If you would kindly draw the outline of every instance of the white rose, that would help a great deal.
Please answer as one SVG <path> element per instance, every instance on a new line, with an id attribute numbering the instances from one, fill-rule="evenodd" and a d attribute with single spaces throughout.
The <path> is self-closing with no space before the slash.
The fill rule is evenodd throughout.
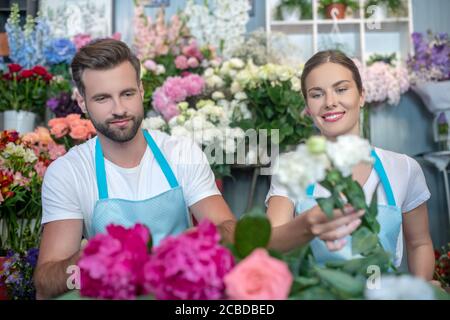
<path id="1" fill-rule="evenodd" d="M 219 91 L 215 91 L 212 95 L 212 97 L 215 101 L 216 100 L 224 99 L 225 97 L 223 93 Z"/>
<path id="2" fill-rule="evenodd" d="M 371 156 L 371 152 L 372 148 L 368 141 L 355 135 L 344 135 L 337 138 L 336 142 L 327 142 L 327 153 L 333 164 L 344 176 L 348 176 L 352 174 L 352 168 L 361 162 L 373 163 L 373 159 Z"/>

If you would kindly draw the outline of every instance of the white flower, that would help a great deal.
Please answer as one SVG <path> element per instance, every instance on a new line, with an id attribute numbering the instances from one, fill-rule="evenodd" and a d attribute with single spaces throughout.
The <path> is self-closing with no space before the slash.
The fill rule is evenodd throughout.
<path id="1" fill-rule="evenodd" d="M 291 83 L 291 87 L 293 91 L 295 91 L 300 92 L 301 90 L 301 83 L 300 79 L 296 77 L 292 77 L 290 81 Z"/>
<path id="2" fill-rule="evenodd" d="M 370 289 L 366 288 L 365 293 L 365 297 L 370 300 L 434 300 L 435 298 L 434 292 L 430 284 L 423 280 L 409 275 L 393 276 L 395 275 L 382 275 L 379 284 L 379 288 Z"/>
<path id="3" fill-rule="evenodd" d="M 183 126 L 175 126 L 171 128 L 171 135 L 173 136 L 188 137 L 192 137 L 192 133 Z"/>
<path id="4" fill-rule="evenodd" d="M 287 189 L 291 198 L 297 200 L 306 198 L 306 188 L 311 184 L 324 180 L 327 170 L 330 166 L 329 160 L 326 154 L 311 154 L 305 144 L 301 144 L 294 152 L 285 153 L 280 156 L 275 166 L 275 174 L 274 178 Z"/>
<path id="5" fill-rule="evenodd" d="M 245 64 L 241 59 L 237 58 L 233 58 L 229 60 L 230 63 L 232 68 L 236 69 L 240 69 L 244 68 Z"/>
<path id="6" fill-rule="evenodd" d="M 333 164 L 344 176 L 348 176 L 352 174 L 352 168 L 361 162 L 373 163 L 373 159 L 371 156 L 371 147 L 368 141 L 355 135 L 344 135 L 338 137 L 336 142 L 327 142 L 327 153 Z"/>
<path id="7" fill-rule="evenodd" d="M 36 155 L 33 151 L 33 150 L 27 148 L 23 157 L 26 163 L 32 163 L 38 159 Z"/>
<path id="8" fill-rule="evenodd" d="M 155 74 L 158 75 L 164 74 L 166 71 L 165 67 L 163 66 L 165 65 L 162 65 L 158 64 L 155 71 Z"/>
<path id="9" fill-rule="evenodd" d="M 157 117 L 151 117 L 147 118 L 142 121 L 142 127 L 143 129 L 156 130 L 160 130 L 164 128 L 167 124 L 165 120 L 160 116 L 155 116 Z"/>
<path id="10" fill-rule="evenodd" d="M 240 101 L 245 100 L 248 98 L 246 94 L 244 94 L 246 93 L 241 91 L 236 93 L 235 92 L 234 97 L 235 99 Z"/>
<path id="11" fill-rule="evenodd" d="M 242 87 L 240 85 L 237 81 L 233 81 L 233 83 L 231 85 L 230 89 L 231 93 L 235 94 L 236 93 L 242 91 Z"/>
<path id="12" fill-rule="evenodd" d="M 225 97 L 223 93 L 219 91 L 215 91 L 216 92 L 213 92 L 212 97 L 215 101 L 216 100 L 224 99 Z"/>

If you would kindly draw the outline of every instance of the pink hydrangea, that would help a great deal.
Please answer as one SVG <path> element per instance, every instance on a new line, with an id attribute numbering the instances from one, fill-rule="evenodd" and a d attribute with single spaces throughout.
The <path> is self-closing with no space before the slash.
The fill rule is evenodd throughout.
<path id="1" fill-rule="evenodd" d="M 183 55 L 179 55 L 181 56 L 177 56 L 175 60 L 175 64 L 177 69 L 184 70 L 188 68 L 189 68 L 188 61 L 188 59 Z"/>
<path id="2" fill-rule="evenodd" d="M 81 271 L 81 295 L 85 296 L 108 299 L 134 299 L 136 296 L 149 293 L 144 288 L 143 266 L 149 261 L 150 257 L 148 253 L 147 244 L 150 238 L 149 230 L 141 224 L 136 224 L 134 227 L 127 229 L 121 226 L 111 225 L 107 226 L 107 234 L 99 234 L 89 241 L 78 263 Z"/>
<path id="3" fill-rule="evenodd" d="M 189 97 L 199 95 L 201 94 L 205 86 L 205 82 L 201 76 L 193 74 L 190 74 L 184 77 L 171 77 L 167 78 L 163 85 L 156 89 L 152 97 L 152 104 L 155 110 L 161 114 L 167 122 L 173 117 L 179 114 L 177 103 L 184 101 Z"/>
<path id="4" fill-rule="evenodd" d="M 188 66 L 191 68 L 197 68 L 200 64 L 198 60 L 194 57 L 190 57 L 187 62 Z"/>
<path id="5" fill-rule="evenodd" d="M 220 236 L 216 227 L 211 222 L 203 220 L 195 230 L 175 237 L 169 237 L 165 239 L 154 249 L 151 260 L 144 266 L 147 291 L 148 290 L 158 299 L 219 299 L 223 297 L 225 287 L 223 282 L 224 276 L 234 267 L 234 259 L 230 251 L 219 244 Z"/>

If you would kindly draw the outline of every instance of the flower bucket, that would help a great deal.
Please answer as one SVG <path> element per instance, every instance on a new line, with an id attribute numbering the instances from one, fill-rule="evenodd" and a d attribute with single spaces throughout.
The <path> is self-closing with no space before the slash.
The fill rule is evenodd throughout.
<path id="1" fill-rule="evenodd" d="M 36 118 L 36 114 L 31 112 L 25 111 L 21 111 L 9 110 L 4 112 L 3 119 L 3 130 L 16 130 L 21 134 L 30 132 L 34 131 L 35 127 Z"/>
<path id="2" fill-rule="evenodd" d="M 336 19 L 345 19 L 347 6 L 341 3 L 333 3 L 335 4 L 328 5 L 325 9 L 325 14 L 327 19 L 333 19 L 332 11 L 336 11 Z"/>

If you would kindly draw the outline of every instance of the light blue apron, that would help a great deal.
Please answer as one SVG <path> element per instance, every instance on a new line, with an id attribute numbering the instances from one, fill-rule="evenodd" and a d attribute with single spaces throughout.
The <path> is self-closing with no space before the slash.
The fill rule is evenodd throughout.
<path id="1" fill-rule="evenodd" d="M 141 223 L 149 227 L 154 245 L 156 245 L 164 238 L 169 235 L 176 235 L 183 232 L 192 225 L 189 213 L 184 198 L 182 189 L 179 185 L 177 180 L 166 159 L 147 130 L 143 130 L 144 136 L 159 166 L 163 172 L 171 188 L 171 189 L 158 195 L 145 200 L 135 201 L 120 199 L 108 199 L 108 192 L 104 159 L 100 141 L 97 137 L 96 143 L 95 158 L 96 174 L 99 198 L 94 208 L 89 237 L 106 232 L 106 227 L 110 224 L 121 225 L 125 227 L 130 227 L 137 223 Z"/>
<path id="2" fill-rule="evenodd" d="M 400 208 L 396 206 L 396 202 L 392 190 L 390 183 L 381 161 L 373 149 L 371 154 L 375 159 L 374 168 L 379 177 L 386 195 L 388 205 L 378 205 L 378 210 L 377 219 L 380 224 L 380 230 L 379 237 L 383 248 L 391 254 L 391 257 L 396 257 L 397 242 L 399 237 L 402 220 L 402 213 Z M 351 244 L 351 234 L 346 237 L 347 243 L 341 250 L 335 251 L 328 250 L 326 243 L 318 238 L 314 238 L 310 243 L 313 254 L 317 262 L 322 265 L 330 261 L 347 260 L 360 257 L 360 255 L 352 255 Z M 300 214 L 313 207 L 318 204 L 313 197 L 315 185 L 311 185 L 307 190 L 307 199 L 296 203 L 296 214 Z"/>

